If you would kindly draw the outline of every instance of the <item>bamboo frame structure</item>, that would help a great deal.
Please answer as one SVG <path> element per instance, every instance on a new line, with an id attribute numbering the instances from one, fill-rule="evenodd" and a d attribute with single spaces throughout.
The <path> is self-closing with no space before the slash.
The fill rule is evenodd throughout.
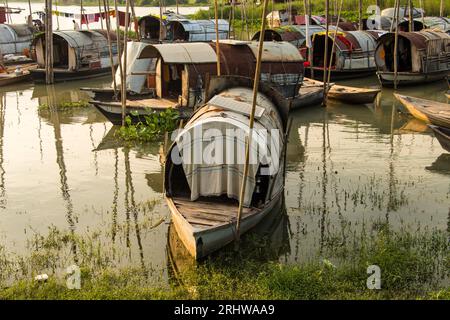
<path id="1" fill-rule="evenodd" d="M 326 24 L 325 39 L 324 50 L 323 79 L 323 106 L 326 106 L 327 92 L 327 78 L 328 60 L 328 56 L 329 36 L 328 38 L 329 32 L 329 22 L 330 18 L 329 11 L 329 0 L 326 0 L 325 4 L 326 16 Z"/>
<path id="2" fill-rule="evenodd" d="M 214 4 L 215 22 L 215 26 L 216 40 L 216 44 L 217 64 L 217 75 L 219 76 L 221 75 L 221 71 L 220 52 L 219 38 L 218 21 L 218 0 L 214 0 Z"/>
<path id="3" fill-rule="evenodd" d="M 45 48 L 46 46 L 45 55 L 45 66 L 46 78 L 45 80 L 46 84 L 51 84 L 54 82 L 53 63 L 53 32 L 52 27 L 53 29 L 52 20 L 52 0 L 46 0 L 45 5 L 45 15 L 46 13 L 45 20 Z"/>
<path id="4" fill-rule="evenodd" d="M 106 18 L 105 22 L 107 31 L 107 37 L 109 53 L 111 67 L 111 71 L 113 80 L 113 84 L 114 96 L 117 100 L 117 86 L 115 74 L 115 69 L 113 56 L 112 49 L 112 44 L 110 32 L 111 32 L 111 23 L 109 14 L 108 14 L 104 17 Z M 109 12 L 109 0 L 103 0 L 104 12 Z M 120 55 L 119 58 L 120 60 Z"/>
<path id="5" fill-rule="evenodd" d="M 122 126 L 126 125 L 125 124 L 125 116 L 126 109 L 127 91 L 126 81 L 127 65 L 127 49 L 129 24 L 130 24 L 129 18 L 130 4 L 130 0 L 126 0 L 125 21 L 124 43 L 123 50 L 123 65 L 121 77 L 121 94 L 122 116 Z"/>

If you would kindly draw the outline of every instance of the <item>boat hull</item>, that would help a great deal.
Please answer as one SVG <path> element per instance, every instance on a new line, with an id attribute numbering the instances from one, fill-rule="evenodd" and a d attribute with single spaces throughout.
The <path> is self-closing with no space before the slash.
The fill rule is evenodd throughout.
<path id="1" fill-rule="evenodd" d="M 439 142 L 443 149 L 444 149 L 449 152 L 450 152 L 450 129 L 437 126 L 433 125 L 429 125 L 430 128 Z"/>
<path id="2" fill-rule="evenodd" d="M 374 75 L 376 72 L 376 68 L 369 68 L 365 69 L 341 70 L 331 70 L 331 74 L 330 79 L 332 81 L 338 80 L 351 79 L 362 78 Z M 321 68 L 312 68 L 314 72 L 314 78 L 312 75 L 311 68 L 305 68 L 305 73 L 306 77 L 307 77 L 322 81 L 323 79 L 324 70 Z"/>
<path id="3" fill-rule="evenodd" d="M 327 97 L 330 99 L 338 100 L 346 103 L 353 104 L 364 104 L 373 103 L 380 91 L 381 90 L 366 90 L 362 92 L 342 92 L 338 91 L 339 86 L 333 86 L 329 91 Z"/>
<path id="4" fill-rule="evenodd" d="M 233 242 L 236 238 L 236 220 L 218 227 L 204 230 L 196 231 L 182 215 L 178 210 L 170 197 L 166 197 L 167 202 L 171 213 L 173 225 L 185 247 L 195 259 L 201 259 Z M 282 194 L 281 192 L 273 199 L 258 213 L 242 218 L 240 225 L 240 234 L 244 234 L 253 228 L 267 216 L 272 210 L 281 210 L 282 200 Z"/>
<path id="5" fill-rule="evenodd" d="M 69 81 L 86 79 L 99 77 L 111 74 L 111 67 L 95 69 L 88 69 L 77 71 L 64 71 L 54 70 L 54 82 L 64 82 Z M 45 69 L 39 69 L 30 70 L 34 83 L 45 83 Z"/>
<path id="6" fill-rule="evenodd" d="M 407 86 L 433 82 L 440 81 L 446 78 L 449 72 L 445 70 L 446 71 L 442 71 L 420 74 L 422 73 L 409 73 L 399 72 L 397 76 L 397 86 Z M 393 72 L 384 72 L 378 71 L 377 75 L 382 85 L 386 87 L 394 87 L 394 82 L 395 76 Z"/>
<path id="7" fill-rule="evenodd" d="M 90 101 L 90 105 L 91 104 L 114 125 L 122 125 L 122 107 L 115 102 L 107 103 L 109 102 Z M 156 112 L 165 110 L 163 109 L 152 109 L 151 105 L 147 108 L 130 106 L 127 106 L 125 112 L 125 116 L 128 116 L 131 120 L 131 124 L 136 124 L 144 120 L 144 116 Z M 188 108 L 174 108 L 180 112 L 180 118 L 185 119 L 189 118 L 192 114 L 193 110 Z"/>
<path id="8" fill-rule="evenodd" d="M 0 77 L 0 87 L 22 82 L 31 80 L 31 75 L 28 71 L 28 73 L 18 76 L 6 77 Z"/>

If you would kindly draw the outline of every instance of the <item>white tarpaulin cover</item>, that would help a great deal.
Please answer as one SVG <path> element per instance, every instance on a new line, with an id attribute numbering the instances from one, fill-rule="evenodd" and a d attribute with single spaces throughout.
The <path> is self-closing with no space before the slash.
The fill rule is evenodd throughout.
<path id="1" fill-rule="evenodd" d="M 196 114 L 188 123 L 182 133 L 178 136 L 176 141 L 182 160 L 183 169 L 191 191 L 191 202 L 202 196 L 215 196 L 226 195 L 230 198 L 239 200 L 240 191 L 244 169 L 245 149 L 245 138 L 248 133 L 249 118 L 243 113 L 214 106 L 210 106 L 201 110 L 201 114 Z M 278 170 L 281 141 L 280 130 L 269 137 L 265 136 L 259 131 L 254 131 L 252 137 L 249 169 L 244 199 L 244 206 L 250 206 L 255 185 L 255 178 L 260 164 L 266 164 Z M 265 109 L 264 116 L 255 121 L 254 129 L 272 133 L 271 129 L 282 129 L 281 121 L 275 108 L 271 102 L 260 94 L 257 101 L 257 106 Z M 227 97 L 234 97 L 247 102 L 251 99 L 252 91 L 246 88 L 235 88 L 220 94 Z M 231 130 L 237 134 L 231 136 L 227 130 Z"/>
<path id="2" fill-rule="evenodd" d="M 128 42 L 127 49 L 127 59 L 126 84 L 127 90 L 137 93 L 142 93 L 144 88 L 147 77 L 145 74 L 141 75 L 132 75 L 132 73 L 144 73 L 151 70 L 155 68 L 155 59 L 138 59 L 141 52 L 147 45 L 147 44 L 140 42 Z M 115 75 L 117 85 L 121 84 L 120 70 L 117 68 Z M 123 66 L 124 60 L 124 56 L 122 55 L 121 59 Z"/>

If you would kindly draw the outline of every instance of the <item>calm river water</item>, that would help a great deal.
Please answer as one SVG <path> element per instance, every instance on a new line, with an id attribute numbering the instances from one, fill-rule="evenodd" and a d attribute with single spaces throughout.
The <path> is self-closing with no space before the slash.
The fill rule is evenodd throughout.
<path id="1" fill-rule="evenodd" d="M 166 251 L 169 213 L 163 199 L 162 188 L 163 179 L 159 155 L 162 144 L 157 142 L 131 148 L 125 147 L 114 139 L 114 127 L 92 107 L 60 112 L 39 110 L 38 105 L 47 103 L 49 98 L 57 102 L 86 100 L 90 98 L 77 88 L 84 86 L 107 86 L 111 81 L 107 77 L 96 80 L 58 84 L 51 87 L 27 85 L 1 88 L 0 95 L 0 244 L 10 252 L 22 254 L 27 252 L 27 241 L 36 234 L 46 234 L 52 226 L 82 236 L 100 232 L 105 241 L 117 254 L 117 262 L 122 265 L 140 264 L 165 272 L 167 264 Z M 443 150 L 433 135 L 420 124 L 397 112 L 398 104 L 393 101 L 392 90 L 384 90 L 378 104 L 365 106 L 331 104 L 328 108 L 314 107 L 295 111 L 288 149 L 285 201 L 287 217 L 275 226 L 274 242 L 278 241 L 283 244 L 279 260 L 290 262 L 312 259 L 319 248 L 338 235 L 345 237 L 365 225 L 387 223 L 395 229 L 405 226 L 446 229 L 449 222 L 450 192 L 450 155 Z M 435 100 L 445 101 L 446 82 L 399 91 Z M 376 77 L 347 83 L 363 86 L 377 86 Z M 166 222 L 153 229 L 141 232 L 139 225 L 157 223 L 162 217 Z"/>

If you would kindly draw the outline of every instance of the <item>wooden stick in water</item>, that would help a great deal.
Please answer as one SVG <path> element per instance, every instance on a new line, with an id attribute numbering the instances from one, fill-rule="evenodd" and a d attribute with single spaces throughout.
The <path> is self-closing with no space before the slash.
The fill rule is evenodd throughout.
<path id="1" fill-rule="evenodd" d="M 129 22 L 130 0 L 126 0 L 125 24 L 124 41 L 124 50 L 123 55 L 124 59 L 123 62 L 123 66 L 121 82 L 121 94 L 122 116 L 122 126 L 126 125 L 125 124 L 126 101 L 127 97 L 126 72 L 127 74 L 127 56 L 128 32 Z"/>
<path id="2" fill-rule="evenodd" d="M 105 14 L 106 22 L 105 20 L 106 25 L 107 35 L 108 47 L 110 60 L 113 83 L 114 96 L 117 100 L 117 87 L 115 73 L 114 58 L 112 50 L 111 31 L 110 17 L 108 13 L 109 13 L 109 2 L 107 5 L 107 0 L 103 0 L 103 5 Z M 120 60 L 120 56 L 118 53 L 118 57 Z"/>
<path id="3" fill-rule="evenodd" d="M 326 24 L 324 52 L 323 74 L 323 101 L 322 105 L 326 107 L 327 91 L 327 79 L 328 59 L 328 53 L 329 33 L 329 17 L 330 19 L 329 12 L 329 0 L 326 0 L 326 8 L 325 6 L 326 14 Z"/>
<path id="4" fill-rule="evenodd" d="M 265 18 L 267 14 L 268 0 L 264 0 L 262 19 L 258 51 L 253 89 L 252 106 L 249 123 L 249 135 L 246 144 L 245 157 L 244 170 L 242 182 L 240 192 L 239 205 L 237 214 L 236 235 L 236 241 L 238 244 L 240 237 L 240 223 L 243 209 L 246 186 L 247 182 L 247 178 L 249 167 L 249 158 L 250 148 L 252 137 L 252 133 L 254 125 L 254 119 L 256 107 L 256 102 L 257 98 L 260 79 L 261 71 L 261 61 L 264 43 L 264 36 L 266 25 L 266 20 Z"/>

